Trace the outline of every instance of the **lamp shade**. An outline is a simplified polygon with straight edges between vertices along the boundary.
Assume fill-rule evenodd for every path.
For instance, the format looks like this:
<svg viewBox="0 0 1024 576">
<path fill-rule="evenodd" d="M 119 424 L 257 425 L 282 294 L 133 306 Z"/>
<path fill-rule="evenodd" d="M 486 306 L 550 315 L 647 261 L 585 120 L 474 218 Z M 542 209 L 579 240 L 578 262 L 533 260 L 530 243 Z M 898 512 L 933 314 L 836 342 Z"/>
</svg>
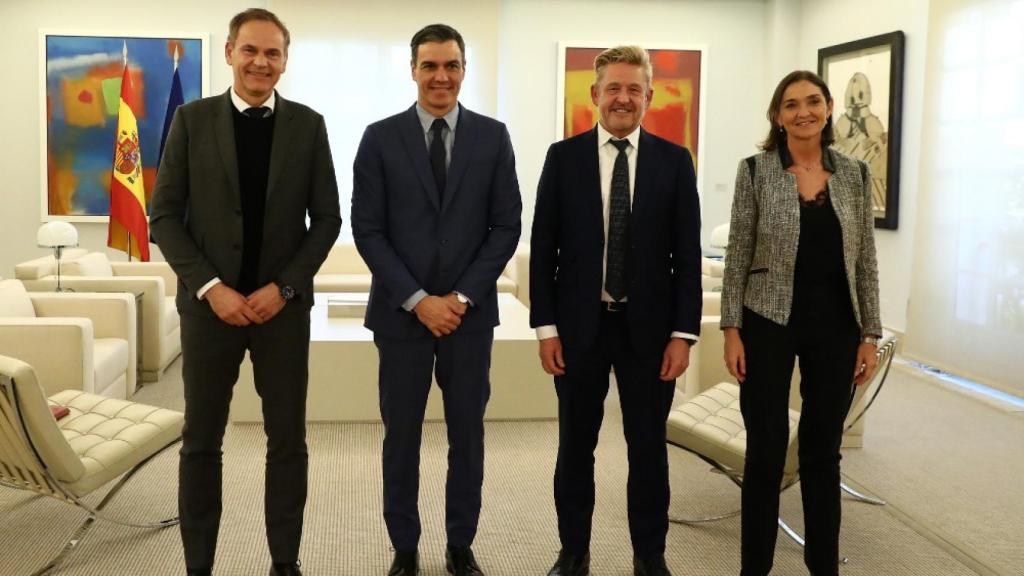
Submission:
<svg viewBox="0 0 1024 576">
<path fill-rule="evenodd" d="M 43 224 L 38 230 L 37 235 L 37 243 L 39 247 L 53 248 L 78 246 L 78 235 L 77 230 L 74 226 L 67 222 L 61 221 L 52 221 Z"/>
<path fill-rule="evenodd" d="M 709 240 L 710 247 L 723 249 L 727 248 L 729 235 L 729 224 L 727 223 L 716 226 L 712 231 Z"/>
</svg>

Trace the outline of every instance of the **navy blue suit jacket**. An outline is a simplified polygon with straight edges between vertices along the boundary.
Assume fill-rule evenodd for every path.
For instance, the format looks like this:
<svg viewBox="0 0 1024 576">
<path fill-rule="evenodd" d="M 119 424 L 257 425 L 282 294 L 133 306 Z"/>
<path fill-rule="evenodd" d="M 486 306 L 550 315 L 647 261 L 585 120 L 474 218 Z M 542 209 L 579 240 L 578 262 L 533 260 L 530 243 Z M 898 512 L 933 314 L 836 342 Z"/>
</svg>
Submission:
<svg viewBox="0 0 1024 576">
<path fill-rule="evenodd" d="M 521 201 L 509 133 L 502 123 L 460 107 L 443 201 L 433 178 L 424 133 L 414 106 L 401 113 L 367 126 L 354 161 L 352 223 L 355 245 L 373 274 L 365 326 L 383 337 L 412 338 L 432 336 L 413 313 L 405 311 L 401 305 L 420 289 L 439 297 L 456 290 L 473 301 L 458 330 L 462 332 L 494 328 L 498 323 L 496 281 L 516 248 L 521 230 Z"/>
<path fill-rule="evenodd" d="M 638 352 L 646 354 L 662 353 L 673 331 L 699 335 L 702 300 L 700 277 L 700 215 L 694 168 L 690 153 L 684 148 L 641 130 L 638 151 L 631 217 L 630 280 L 627 291 L 630 338 Z M 531 326 L 556 325 L 564 347 L 587 348 L 595 344 L 599 330 L 605 239 L 598 154 L 597 128 L 549 146 L 538 188 L 531 239 L 530 284 Z"/>
</svg>

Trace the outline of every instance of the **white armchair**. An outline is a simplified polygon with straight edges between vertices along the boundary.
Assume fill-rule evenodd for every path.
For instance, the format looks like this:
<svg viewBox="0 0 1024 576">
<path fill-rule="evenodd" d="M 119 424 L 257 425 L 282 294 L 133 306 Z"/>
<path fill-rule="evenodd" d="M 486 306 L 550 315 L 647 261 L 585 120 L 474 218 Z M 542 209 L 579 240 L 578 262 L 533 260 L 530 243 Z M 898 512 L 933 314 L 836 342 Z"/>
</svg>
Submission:
<svg viewBox="0 0 1024 576">
<path fill-rule="evenodd" d="M 78 390 L 108 397 L 126 399 L 137 384 L 136 315 L 134 295 L 120 293 L 29 293 L 18 280 L 0 280 L 0 354 L 16 358 L 34 365 L 48 395 L 64 390 Z"/>
<path fill-rule="evenodd" d="M 108 516 L 104 508 L 133 474 L 151 458 L 176 442 L 183 427 L 183 414 L 160 408 L 69 390 L 46 397 L 37 379 L 37 370 L 23 361 L 0 355 L 0 486 L 29 491 L 75 505 L 89 513 L 60 553 L 44 567 L 32 574 L 46 574 L 55 569 L 65 555 L 79 544 L 95 519 L 107 520 L 127 526 L 162 528 L 178 524 L 176 517 L 151 524 Z M 98 504 L 83 498 L 119 477 Z M 53 408 L 65 408 L 67 413 L 55 421 Z M 54 388 L 54 383 L 43 383 L 48 388 Z M 49 511 L 40 507 L 40 514 Z"/>
<path fill-rule="evenodd" d="M 61 264 L 62 285 L 77 292 L 123 292 L 142 295 L 140 312 L 142 321 L 139 336 L 142 380 L 148 382 L 157 381 L 165 368 L 181 354 L 180 321 L 175 302 L 177 287 L 177 277 L 166 262 L 112 262 L 102 253 L 78 249 L 65 251 Z M 51 291 L 55 289 L 57 264 L 52 255 L 17 264 L 14 275 L 31 291 Z"/>
<path fill-rule="evenodd" d="M 512 257 L 507 264 L 499 281 L 499 292 L 512 292 L 520 302 L 528 308 L 530 307 L 529 288 L 529 273 L 530 245 L 526 243 L 520 243 Z M 513 290 L 503 289 L 503 282 L 511 283 Z"/>
<path fill-rule="evenodd" d="M 722 288 L 725 267 L 724 260 L 717 260 L 701 256 L 702 288 L 703 291 L 713 291 L 720 292 Z"/>
<path fill-rule="evenodd" d="M 720 293 L 704 292 L 704 314 L 702 318 L 700 340 L 691 351 L 689 367 L 678 384 L 674 401 L 675 407 L 722 382 L 737 384 L 736 380 L 729 374 L 724 361 L 724 334 L 719 327 L 720 317 Z M 860 418 L 845 430 L 842 443 L 843 448 L 862 448 L 866 418 Z M 798 413 L 802 410 L 802 398 L 799 391 L 800 373 L 798 363 L 794 368 L 790 392 L 790 409 Z M 895 340 L 894 335 L 885 330 L 883 342 Z"/>
<path fill-rule="evenodd" d="M 667 425 L 667 442 L 695 454 L 725 475 L 737 485 L 742 487 L 746 450 L 746 431 L 739 404 L 740 387 L 729 377 L 712 385 L 674 408 L 669 415 Z M 896 348 L 896 339 L 890 335 L 881 342 L 877 352 L 878 365 L 875 373 L 866 384 L 854 388 L 850 408 L 843 426 L 844 432 L 848 432 L 861 422 L 880 391 L 887 377 Z M 799 481 L 798 443 L 799 409 L 789 409 L 789 436 L 786 462 L 780 489 L 784 491 Z M 739 510 L 725 514 L 706 518 L 672 520 L 684 524 L 697 524 L 739 515 Z M 863 495 L 841 482 L 841 489 L 860 501 L 881 505 L 886 502 Z M 778 523 L 785 533 L 802 546 L 804 539 L 780 517 Z M 707 343 L 702 341 L 698 347 Z"/>
</svg>

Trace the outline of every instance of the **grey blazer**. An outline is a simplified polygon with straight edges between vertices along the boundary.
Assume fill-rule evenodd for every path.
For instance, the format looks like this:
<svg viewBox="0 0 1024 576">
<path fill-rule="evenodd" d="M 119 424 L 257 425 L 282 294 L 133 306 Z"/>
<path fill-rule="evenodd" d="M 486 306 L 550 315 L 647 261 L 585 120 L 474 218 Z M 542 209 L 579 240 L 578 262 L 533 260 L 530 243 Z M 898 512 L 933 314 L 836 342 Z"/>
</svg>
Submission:
<svg viewBox="0 0 1024 576">
<path fill-rule="evenodd" d="M 723 283 L 721 327 L 741 327 L 743 306 L 780 325 L 787 325 L 792 306 L 795 264 L 800 230 L 800 214 L 796 178 L 784 169 L 791 164 L 787 150 L 761 152 L 754 157 L 755 167 L 753 180 L 746 160 L 740 161 L 737 173 Z M 866 164 L 852 157 L 826 147 L 823 151 L 823 165 L 832 172 L 828 182 L 832 205 L 840 223 L 846 272 L 854 314 L 863 334 L 881 335 L 876 254 L 873 235 L 874 225 L 870 179 Z"/>
</svg>

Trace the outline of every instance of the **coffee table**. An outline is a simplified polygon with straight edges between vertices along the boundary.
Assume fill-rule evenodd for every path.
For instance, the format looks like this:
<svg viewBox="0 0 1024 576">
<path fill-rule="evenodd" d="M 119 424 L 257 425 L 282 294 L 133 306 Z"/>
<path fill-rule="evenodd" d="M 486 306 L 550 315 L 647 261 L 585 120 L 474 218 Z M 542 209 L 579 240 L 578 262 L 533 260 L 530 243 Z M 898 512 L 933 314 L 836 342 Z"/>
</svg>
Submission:
<svg viewBox="0 0 1024 576">
<path fill-rule="evenodd" d="M 333 296 L 366 299 L 366 294 L 345 294 L 317 293 L 311 313 L 311 332 L 307 421 L 379 421 L 378 372 L 378 355 L 371 332 L 363 327 L 363 318 L 328 317 L 326 301 Z M 495 329 L 491 371 L 491 394 L 485 418 L 491 420 L 556 419 L 557 403 L 552 378 L 540 368 L 535 331 L 529 327 L 529 309 L 511 294 L 503 293 L 498 295 L 501 324 Z M 262 422 L 261 401 L 254 388 L 252 366 L 247 356 L 242 365 L 231 404 L 230 417 L 233 422 Z M 426 410 L 426 420 L 443 420 L 441 397 L 435 381 L 430 393 Z"/>
</svg>

